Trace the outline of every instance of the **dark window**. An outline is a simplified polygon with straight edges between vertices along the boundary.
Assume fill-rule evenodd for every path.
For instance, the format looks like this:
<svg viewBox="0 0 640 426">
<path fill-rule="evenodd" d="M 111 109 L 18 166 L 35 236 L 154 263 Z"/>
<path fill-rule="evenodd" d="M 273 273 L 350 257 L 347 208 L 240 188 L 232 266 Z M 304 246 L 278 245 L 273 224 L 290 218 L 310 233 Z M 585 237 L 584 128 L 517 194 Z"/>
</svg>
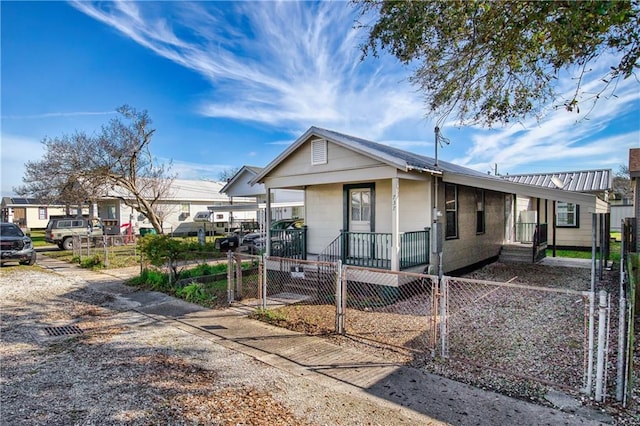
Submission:
<svg viewBox="0 0 640 426">
<path fill-rule="evenodd" d="M 481 189 L 476 189 L 475 193 L 476 199 L 476 233 L 481 234 L 485 233 L 485 191 Z"/>
<path fill-rule="evenodd" d="M 446 238 L 458 238 L 458 194 L 456 185 L 450 184 L 445 184 L 445 199 L 446 221 Z"/>
</svg>

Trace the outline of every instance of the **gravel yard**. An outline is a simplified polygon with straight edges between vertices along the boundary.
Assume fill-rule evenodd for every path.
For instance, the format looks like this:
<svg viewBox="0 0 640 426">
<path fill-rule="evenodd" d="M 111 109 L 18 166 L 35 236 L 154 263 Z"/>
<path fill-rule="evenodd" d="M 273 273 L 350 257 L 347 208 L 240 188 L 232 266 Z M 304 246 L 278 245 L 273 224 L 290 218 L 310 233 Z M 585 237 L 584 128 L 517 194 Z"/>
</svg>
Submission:
<svg viewBox="0 0 640 426">
<path fill-rule="evenodd" d="M 428 328 L 412 325 L 414 316 L 424 324 L 424 317 L 417 317 L 420 313 L 408 314 L 405 306 L 398 309 L 402 314 L 370 310 L 347 309 L 347 328 L 365 330 L 369 339 L 374 338 L 380 344 L 351 337 L 331 336 L 338 344 L 353 345 L 365 350 L 376 351 L 386 358 L 407 363 L 430 372 L 485 389 L 491 389 L 510 396 L 543 404 L 549 404 L 545 397 L 549 389 L 544 380 L 566 386 L 561 388 L 588 405 L 593 403 L 578 390 L 582 388 L 585 333 L 584 322 L 585 300 L 580 296 L 526 289 L 506 288 L 497 291 L 489 285 L 486 289 L 479 286 L 470 291 L 468 283 L 461 280 L 457 287 L 466 299 L 462 305 L 464 312 L 460 321 L 450 320 L 450 353 L 454 355 L 464 348 L 467 360 L 451 359 L 446 362 L 422 354 L 400 349 L 426 332 Z M 497 262 L 466 275 L 467 279 L 507 282 L 535 287 L 588 291 L 590 287 L 590 269 L 520 264 L 506 264 Z M 268 322 L 303 332 L 320 334 L 333 332 L 335 325 L 335 308 L 329 305 L 293 305 L 277 309 L 277 315 Z M 640 424 L 640 393 L 638 384 L 640 368 L 636 360 L 636 384 L 629 409 L 624 409 L 610 401 L 601 407 L 616 417 L 619 424 Z M 617 342 L 617 294 L 618 276 L 615 270 L 596 285 L 611 293 L 612 305 L 610 339 L 610 352 L 615 351 Z M 609 360 L 609 392 L 615 392 L 615 359 L 611 354 Z M 391 311 L 413 300 L 409 299 L 384 308 Z M 636 335 L 640 330 L 636 324 Z"/>
<path fill-rule="evenodd" d="M 33 268 L 7 267 L 0 270 L 0 297 L 2 313 L 2 342 L 0 348 L 2 363 L 2 424 L 117 424 L 140 425 L 156 424 L 283 425 L 354 425 L 425 424 L 402 411 L 377 405 L 371 401 L 326 388 L 307 379 L 294 376 L 162 322 L 133 311 L 120 312 L 109 308 L 111 301 L 108 295 L 88 290 L 84 281 L 65 277 Z M 83 334 L 49 337 L 44 328 L 75 325 L 83 330 Z"/>
<path fill-rule="evenodd" d="M 93 291 L 80 278 L 68 278 L 33 267 L 8 267 L 0 269 L 0 305 L 2 316 L 2 342 L 0 346 L 2 395 L 1 424 L 143 424 L 357 425 L 426 424 L 405 411 L 378 404 L 373 401 L 337 391 L 262 363 L 250 357 L 189 333 L 157 319 L 134 311 L 118 311 L 111 296 Z M 430 364 L 410 354 L 340 336 L 330 336 L 332 342 L 373 352 L 394 362 L 406 362 L 433 372 L 484 388 L 496 389 L 506 394 L 542 402 L 543 387 L 524 381 L 513 382 L 469 365 Z M 514 268 L 503 264 L 494 264 L 473 273 L 472 278 L 517 282 L 549 287 L 562 286 L 582 291 L 589 281 L 589 271 L 560 268 L 544 268 L 534 265 Z M 314 334 L 323 334 L 333 329 L 334 318 L 324 305 L 318 306 L 292 306 L 285 309 L 286 319 L 280 325 Z M 639 393 L 636 385 L 631 409 L 622 410 L 614 404 L 604 407 L 620 425 L 640 424 Z M 45 327 L 77 325 L 83 330 L 82 334 L 51 337 L 45 333 Z"/>
</svg>

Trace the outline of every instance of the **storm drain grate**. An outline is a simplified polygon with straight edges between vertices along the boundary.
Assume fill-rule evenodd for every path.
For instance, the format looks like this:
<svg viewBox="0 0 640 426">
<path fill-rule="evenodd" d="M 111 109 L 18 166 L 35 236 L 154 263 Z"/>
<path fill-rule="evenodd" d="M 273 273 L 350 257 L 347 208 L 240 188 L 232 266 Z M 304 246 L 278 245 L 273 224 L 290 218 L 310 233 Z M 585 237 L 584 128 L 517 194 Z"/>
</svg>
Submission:
<svg viewBox="0 0 640 426">
<path fill-rule="evenodd" d="M 71 325 L 69 326 L 48 327 L 44 327 L 45 332 L 50 336 L 58 336 L 69 335 L 82 334 L 84 331 L 75 325 Z"/>
</svg>

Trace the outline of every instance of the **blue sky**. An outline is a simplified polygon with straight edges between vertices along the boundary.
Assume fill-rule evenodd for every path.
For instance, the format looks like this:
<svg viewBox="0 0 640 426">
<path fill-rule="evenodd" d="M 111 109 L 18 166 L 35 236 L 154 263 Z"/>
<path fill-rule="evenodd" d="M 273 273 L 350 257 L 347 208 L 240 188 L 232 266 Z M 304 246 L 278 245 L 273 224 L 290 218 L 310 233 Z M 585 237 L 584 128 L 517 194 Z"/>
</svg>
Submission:
<svg viewBox="0 0 640 426">
<path fill-rule="evenodd" d="M 149 111 L 157 129 L 150 149 L 162 161 L 173 160 L 173 169 L 182 179 L 216 179 L 222 171 L 246 165 L 265 166 L 308 128 L 313 125 L 381 142 L 424 155 L 434 156 L 433 117 L 426 117 L 421 97 L 406 79 L 412 71 L 389 56 L 360 60 L 359 46 L 367 35 L 353 26 L 357 15 L 349 2 L 88 2 L 1 2 L 1 193 L 8 196 L 21 181 L 25 161 L 41 159 L 41 139 L 81 130 L 93 132 L 113 117 L 115 108 L 124 104 Z M 542 120 L 531 119 L 505 127 L 489 129 L 448 123 L 440 127 L 452 144 L 439 149 L 439 158 L 482 171 L 492 170 L 497 162 L 499 173 L 525 173 L 610 168 L 615 171 L 628 160 L 628 148 L 640 147 L 640 84 L 635 76 L 617 84 L 614 96 L 607 92 L 586 116 L 587 104 L 579 115 L 550 107 Z M 609 63 L 604 61 L 588 72 L 584 88 L 593 93 L 596 84 L 606 73 Z M 570 88 L 571 78 L 559 79 L 559 93 Z"/>
</svg>

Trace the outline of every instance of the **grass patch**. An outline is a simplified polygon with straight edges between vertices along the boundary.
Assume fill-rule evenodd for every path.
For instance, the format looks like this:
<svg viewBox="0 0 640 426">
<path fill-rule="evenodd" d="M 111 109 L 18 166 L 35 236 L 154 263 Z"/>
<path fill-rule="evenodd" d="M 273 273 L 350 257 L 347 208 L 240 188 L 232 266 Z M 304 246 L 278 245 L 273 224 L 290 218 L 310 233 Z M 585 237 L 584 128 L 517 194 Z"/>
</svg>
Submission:
<svg viewBox="0 0 640 426">
<path fill-rule="evenodd" d="M 592 259 L 592 254 L 591 250 L 562 250 L 558 249 L 556 252 L 556 257 L 572 258 L 579 259 Z M 609 243 L 609 260 L 616 262 L 620 262 L 621 252 L 621 242 L 612 240 Z M 546 255 L 550 257 L 553 255 L 553 251 L 547 248 Z M 598 254 L 596 251 L 596 257 Z"/>
<path fill-rule="evenodd" d="M 52 245 L 44 240 L 45 234 L 45 230 L 33 230 L 29 232 L 30 236 L 30 237 L 33 242 L 34 247 L 44 247 Z"/>
</svg>

